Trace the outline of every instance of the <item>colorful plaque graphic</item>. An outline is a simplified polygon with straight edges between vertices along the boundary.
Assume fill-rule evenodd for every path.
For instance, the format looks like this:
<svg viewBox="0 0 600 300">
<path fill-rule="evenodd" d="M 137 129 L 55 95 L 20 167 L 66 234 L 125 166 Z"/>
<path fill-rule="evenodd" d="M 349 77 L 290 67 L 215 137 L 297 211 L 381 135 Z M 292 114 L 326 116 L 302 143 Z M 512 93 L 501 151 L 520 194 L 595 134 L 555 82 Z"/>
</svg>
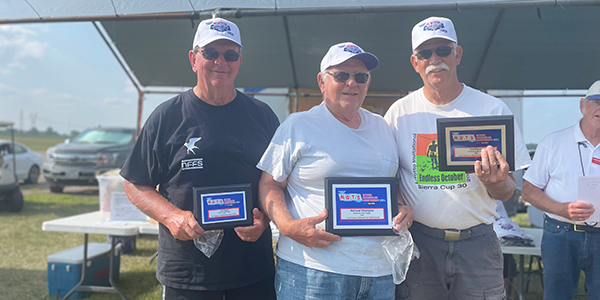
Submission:
<svg viewBox="0 0 600 300">
<path fill-rule="evenodd" d="M 253 206 L 251 188 L 251 184 L 237 184 L 239 185 L 217 186 L 211 187 L 193 188 L 194 205 L 194 209 L 193 213 L 201 227 L 206 230 L 230 228 L 240 226 L 249 226 L 253 224 L 253 217 L 252 212 Z"/>
<path fill-rule="evenodd" d="M 474 172 L 473 166 L 476 161 L 481 159 L 481 150 L 491 145 L 502 154 L 508 163 L 511 171 L 514 171 L 514 117 L 511 115 L 502 115 L 500 116 L 470 117 L 464 118 L 441 118 L 437 119 L 437 135 L 439 139 L 439 170 L 446 171 L 461 171 Z"/>
<path fill-rule="evenodd" d="M 325 179 L 326 195 L 326 207 L 328 211 L 328 217 L 326 221 L 326 230 L 335 234 L 348 236 L 365 235 L 393 235 L 393 219 L 396 215 L 398 210 L 396 187 L 396 179 L 392 177 L 331 177 Z"/>
</svg>

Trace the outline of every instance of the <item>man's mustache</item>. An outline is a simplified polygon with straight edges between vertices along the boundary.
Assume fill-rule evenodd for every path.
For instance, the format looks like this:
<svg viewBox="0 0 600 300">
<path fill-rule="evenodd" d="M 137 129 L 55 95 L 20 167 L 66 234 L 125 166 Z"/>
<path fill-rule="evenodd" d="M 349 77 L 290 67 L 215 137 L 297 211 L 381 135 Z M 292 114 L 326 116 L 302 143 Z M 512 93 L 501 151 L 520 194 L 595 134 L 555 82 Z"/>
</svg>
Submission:
<svg viewBox="0 0 600 300">
<path fill-rule="evenodd" d="M 426 67 L 426 75 L 430 73 L 431 72 L 438 72 L 444 70 L 449 70 L 449 66 L 445 63 L 443 62 L 441 62 L 435 65 L 430 65 Z"/>
</svg>

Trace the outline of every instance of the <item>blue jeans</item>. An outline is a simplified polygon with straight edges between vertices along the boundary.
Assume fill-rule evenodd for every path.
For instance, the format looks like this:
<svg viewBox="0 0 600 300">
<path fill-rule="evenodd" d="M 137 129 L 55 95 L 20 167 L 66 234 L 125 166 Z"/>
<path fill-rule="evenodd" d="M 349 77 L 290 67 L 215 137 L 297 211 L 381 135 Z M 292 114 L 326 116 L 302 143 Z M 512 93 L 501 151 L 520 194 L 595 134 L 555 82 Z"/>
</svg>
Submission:
<svg viewBox="0 0 600 300">
<path fill-rule="evenodd" d="M 334 299 L 387 300 L 394 299 L 394 294 L 395 286 L 391 275 L 379 277 L 366 277 L 345 275 L 321 271 L 309 268 L 278 258 L 276 267 L 275 286 L 276 294 L 278 299 L 291 300 L 302 300 L 306 299 L 323 300 Z"/>
<path fill-rule="evenodd" d="M 567 229 L 566 223 L 558 221 L 545 215 L 544 226 L 544 230 L 541 248 L 544 267 L 543 271 L 544 275 L 544 300 L 563 299 L 572 299 L 576 292 L 581 271 L 585 271 L 585 285 L 589 300 L 600 300 L 600 275 L 600 233 L 581 232 L 577 232 L 571 229 Z"/>
</svg>

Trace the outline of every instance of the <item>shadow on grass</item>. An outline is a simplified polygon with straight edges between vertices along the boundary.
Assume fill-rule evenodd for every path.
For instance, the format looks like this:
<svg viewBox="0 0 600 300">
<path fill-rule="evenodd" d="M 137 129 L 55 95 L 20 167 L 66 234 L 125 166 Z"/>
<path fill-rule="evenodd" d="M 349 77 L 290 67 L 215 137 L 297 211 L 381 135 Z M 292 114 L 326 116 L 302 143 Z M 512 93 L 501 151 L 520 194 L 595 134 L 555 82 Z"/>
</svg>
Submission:
<svg viewBox="0 0 600 300">
<path fill-rule="evenodd" d="M 60 299 L 57 297 L 48 297 L 47 270 L 29 270 L 9 268 L 0 268 L 0 299 L 38 300 L 39 299 Z M 160 285 L 155 277 L 155 272 L 151 271 L 132 271 L 120 274 L 120 278 L 116 283 L 117 287 L 123 292 L 128 299 L 143 299 L 155 293 L 160 290 Z M 89 300 L 104 299 L 108 300 L 115 299 L 121 299 L 118 295 L 114 294 L 98 293 L 91 293 L 84 298 Z M 156 298 L 151 296 L 150 298 Z"/>
<path fill-rule="evenodd" d="M 10 217 L 14 216 L 21 217 L 26 217 L 38 215 L 46 215 L 50 213 L 58 217 L 65 217 L 83 213 L 95 211 L 99 209 L 99 205 L 96 200 L 93 204 L 88 201 L 81 201 L 75 205 L 73 205 L 73 201 L 69 200 L 62 204 L 60 201 L 52 202 L 48 202 L 28 201 L 29 197 L 25 197 L 24 209 L 20 212 L 9 212 L 7 207 L 0 207 L 0 217 Z"/>
<path fill-rule="evenodd" d="M 39 299 L 48 295 L 46 276 L 46 271 L 40 270 L 31 270 L 8 268 L 0 268 L 0 299 L 20 299 L 18 300 Z"/>
</svg>

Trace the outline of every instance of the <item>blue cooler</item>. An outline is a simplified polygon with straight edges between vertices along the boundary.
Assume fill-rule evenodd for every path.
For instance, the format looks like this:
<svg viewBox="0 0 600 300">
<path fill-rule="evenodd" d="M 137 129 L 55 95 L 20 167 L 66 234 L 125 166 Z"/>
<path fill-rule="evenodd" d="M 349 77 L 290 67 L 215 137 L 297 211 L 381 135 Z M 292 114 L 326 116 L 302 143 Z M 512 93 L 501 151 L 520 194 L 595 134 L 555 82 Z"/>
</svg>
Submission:
<svg viewBox="0 0 600 300">
<path fill-rule="evenodd" d="M 49 255 L 47 258 L 48 268 L 47 274 L 48 282 L 49 296 L 54 296 L 63 297 L 81 280 L 82 274 L 83 252 L 83 245 Z M 88 260 L 86 268 L 86 278 L 82 285 L 106 286 L 110 286 L 108 278 L 109 274 L 110 245 L 101 243 L 88 243 Z M 114 281 L 118 280 L 119 276 L 120 262 L 120 247 L 116 247 L 115 251 L 113 275 Z M 70 297 L 70 299 L 75 299 L 83 297 L 87 292 L 76 291 Z"/>
</svg>

